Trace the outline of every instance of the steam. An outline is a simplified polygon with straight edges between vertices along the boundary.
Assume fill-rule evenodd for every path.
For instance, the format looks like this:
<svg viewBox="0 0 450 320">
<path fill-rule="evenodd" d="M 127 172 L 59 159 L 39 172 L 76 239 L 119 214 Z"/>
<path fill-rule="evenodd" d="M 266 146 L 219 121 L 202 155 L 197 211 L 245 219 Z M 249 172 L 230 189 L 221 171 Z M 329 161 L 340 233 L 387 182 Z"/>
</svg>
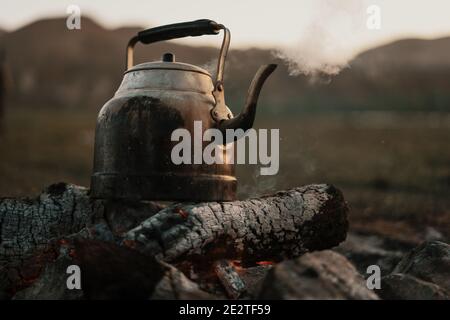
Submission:
<svg viewBox="0 0 450 320">
<path fill-rule="evenodd" d="M 303 75 L 312 76 L 318 76 L 323 75 L 332 76 L 336 75 L 344 68 L 348 67 L 348 62 L 353 58 L 354 54 L 348 50 L 348 46 L 346 46 L 346 40 L 361 32 L 364 25 L 365 13 L 364 5 L 362 0 L 315 0 L 313 6 L 313 13 L 308 17 L 312 18 L 306 22 L 306 27 L 302 27 L 299 41 L 294 45 L 281 48 L 274 53 L 276 57 L 285 61 L 288 67 L 289 74 L 293 76 Z"/>
<path fill-rule="evenodd" d="M 209 72 L 214 78 L 216 76 L 218 60 L 219 59 L 215 58 L 211 60 L 200 66 L 202 68 Z"/>
</svg>

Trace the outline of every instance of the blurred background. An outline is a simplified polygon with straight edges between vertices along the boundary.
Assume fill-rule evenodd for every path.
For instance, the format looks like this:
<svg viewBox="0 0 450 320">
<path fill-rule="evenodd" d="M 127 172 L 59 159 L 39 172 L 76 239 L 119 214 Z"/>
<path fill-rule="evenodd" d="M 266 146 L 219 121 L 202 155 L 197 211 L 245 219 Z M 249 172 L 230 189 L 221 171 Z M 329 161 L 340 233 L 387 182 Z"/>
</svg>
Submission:
<svg viewBox="0 0 450 320">
<path fill-rule="evenodd" d="M 175 1 L 165 4 L 148 1 L 115 1 L 114 5 L 106 1 L 1 1 L 0 24 L 0 197 L 35 196 L 47 185 L 62 181 L 88 186 L 92 167 L 94 131 L 97 113 L 119 86 L 124 69 L 125 47 L 128 39 L 142 28 L 208 17 L 229 26 L 232 33 L 231 48 L 226 67 L 225 86 L 227 103 L 236 114 L 242 107 L 248 86 L 259 65 L 278 62 L 279 67 L 263 88 L 255 127 L 280 129 L 280 170 L 277 176 L 259 176 L 259 166 L 238 166 L 239 196 L 243 198 L 311 183 L 330 183 L 341 189 L 351 208 L 351 227 L 361 232 L 371 232 L 416 242 L 431 237 L 449 238 L 450 234 L 450 23 L 448 16 L 450 5 L 445 1 L 429 1 L 416 4 L 400 1 L 341 1 L 243 1 L 239 4 Z M 214 67 L 221 37 L 206 37 L 136 47 L 137 62 L 159 60 L 163 52 L 173 52 L 179 61 L 195 64 L 210 69 Z M 66 25 L 68 4 L 78 5 L 81 10 L 81 30 L 69 30 Z M 380 10 L 381 24 L 372 28 L 368 21 L 376 11 L 366 9 L 374 3 Z"/>
</svg>

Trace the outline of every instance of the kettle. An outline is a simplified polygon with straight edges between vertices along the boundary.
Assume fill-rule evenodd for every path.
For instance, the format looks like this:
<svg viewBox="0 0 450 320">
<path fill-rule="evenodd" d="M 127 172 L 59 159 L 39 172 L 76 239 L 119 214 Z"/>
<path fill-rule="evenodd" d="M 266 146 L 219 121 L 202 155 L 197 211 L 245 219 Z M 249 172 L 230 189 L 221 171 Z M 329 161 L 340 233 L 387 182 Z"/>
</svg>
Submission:
<svg viewBox="0 0 450 320">
<path fill-rule="evenodd" d="M 266 79 L 275 70 L 276 65 L 272 64 L 261 66 L 251 83 L 244 108 L 238 116 L 234 117 L 225 103 L 223 78 L 225 62 L 230 42 L 230 31 L 222 25 L 210 20 L 204 19 L 195 21 L 172 24 L 143 30 L 129 40 L 126 53 L 126 70 L 120 86 L 113 98 L 108 101 L 99 112 L 96 125 L 94 152 L 94 162 L 90 193 L 91 198 L 108 199 L 182 201 L 231 201 L 236 199 L 237 182 L 233 163 L 204 164 L 174 164 L 171 160 L 171 150 L 177 142 L 171 141 L 172 131 L 182 128 L 194 133 L 194 121 L 201 121 L 203 131 L 214 127 L 224 133 L 228 129 L 241 129 L 246 130 L 252 127 L 255 115 L 258 96 Z M 134 46 L 139 42 L 146 44 L 183 37 L 218 34 L 222 29 L 224 34 L 219 56 L 215 79 L 205 69 L 186 63 L 176 62 L 173 54 L 169 53 L 164 54 L 161 60 L 134 65 L 133 60 Z"/>
</svg>

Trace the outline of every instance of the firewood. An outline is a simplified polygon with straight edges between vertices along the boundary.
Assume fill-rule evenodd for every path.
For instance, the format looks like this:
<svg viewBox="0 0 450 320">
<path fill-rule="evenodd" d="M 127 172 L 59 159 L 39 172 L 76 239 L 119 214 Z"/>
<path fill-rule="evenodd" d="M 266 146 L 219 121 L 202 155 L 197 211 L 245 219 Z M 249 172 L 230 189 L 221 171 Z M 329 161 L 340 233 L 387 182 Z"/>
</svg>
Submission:
<svg viewBox="0 0 450 320">
<path fill-rule="evenodd" d="M 57 258 L 49 264 L 32 285 L 14 295 L 13 299 L 22 300 L 74 300 L 87 299 L 91 300 L 120 299 L 211 299 L 215 297 L 199 289 L 197 284 L 188 279 L 185 275 L 171 265 L 157 261 L 134 250 L 111 243 L 94 240 L 76 240 L 69 241 L 63 245 L 67 250 L 60 250 Z M 81 273 L 81 285 L 79 289 L 69 290 L 66 285 L 68 275 L 66 271 L 69 265 L 76 265 L 80 267 Z"/>
<path fill-rule="evenodd" d="M 64 183 L 57 183 L 48 187 L 37 197 L 33 199 L 27 198 L 0 198 L 0 264 L 20 260 L 39 250 L 47 248 L 49 243 L 79 232 L 85 228 L 100 222 L 104 222 L 112 233 L 119 235 L 134 227 L 148 217 L 162 209 L 159 204 L 151 202 L 138 202 L 95 200 L 89 199 L 89 190 L 83 187 Z"/>
<path fill-rule="evenodd" d="M 236 271 L 231 263 L 228 260 L 222 259 L 217 261 L 214 265 L 214 267 L 216 274 L 227 293 L 230 298 L 235 299 L 239 298 L 245 291 L 246 287 L 245 284 Z"/>
<path fill-rule="evenodd" d="M 135 242 L 138 249 L 168 261 L 187 255 L 210 253 L 214 255 L 236 257 L 253 260 L 267 260 L 297 256 L 303 252 L 333 247 L 345 239 L 348 225 L 347 220 L 347 206 L 339 190 L 329 185 L 311 185 L 258 198 L 235 202 L 183 203 L 172 205 L 160 211 L 158 205 L 146 202 L 130 203 L 118 203 L 101 200 L 90 200 L 87 188 L 62 183 L 48 187 L 37 199 L 22 199 L 6 198 L 0 199 L 0 220 L 1 224 L 0 243 L 0 263 L 22 257 L 46 246 L 50 242 L 78 232 L 84 228 L 103 220 L 114 233 L 120 235 L 125 231 L 123 226 L 130 228 L 137 225 L 143 219 L 148 218 L 138 226 L 125 234 L 125 243 Z"/>
<path fill-rule="evenodd" d="M 125 235 L 126 241 L 137 249 L 165 261 L 172 261 L 206 259 L 213 261 L 222 258 L 238 259 L 247 264 L 261 260 L 279 260 L 298 256 L 308 251 L 327 249 L 337 245 L 345 239 L 348 227 L 347 216 L 347 206 L 340 191 L 330 185 L 310 185 L 277 193 L 273 195 L 241 201 L 230 202 L 184 203 L 171 205 L 146 220 Z"/>
<path fill-rule="evenodd" d="M 367 288 L 366 282 L 353 265 L 344 256 L 330 250 L 325 250 L 318 252 L 308 253 L 296 259 L 284 261 L 276 265 L 268 272 L 259 295 L 258 299 L 280 300 L 291 299 L 337 299 L 378 300 L 379 298 L 375 292 Z"/>
<path fill-rule="evenodd" d="M 264 260 L 275 261 L 298 256 L 305 252 L 333 247 L 345 239 L 348 226 L 346 204 L 340 191 L 330 185 L 311 185 L 249 200 L 228 202 L 188 203 L 173 204 L 163 208 L 159 203 L 98 200 L 90 199 L 88 189 L 70 184 L 60 183 L 49 187 L 35 199 L 0 198 L 0 271 L 0 295 L 29 286 L 55 258 L 61 241 L 65 239 L 88 239 L 114 242 L 139 251 L 144 254 L 176 265 L 184 261 L 194 265 L 198 262 L 212 265 L 219 259 L 239 260 L 245 265 Z"/>
</svg>

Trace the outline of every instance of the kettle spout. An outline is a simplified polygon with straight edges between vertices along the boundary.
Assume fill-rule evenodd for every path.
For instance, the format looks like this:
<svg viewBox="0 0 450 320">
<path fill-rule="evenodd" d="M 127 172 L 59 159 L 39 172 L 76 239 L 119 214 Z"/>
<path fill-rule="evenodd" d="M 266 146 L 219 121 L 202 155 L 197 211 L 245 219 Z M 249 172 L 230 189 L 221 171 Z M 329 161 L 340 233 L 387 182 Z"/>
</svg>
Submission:
<svg viewBox="0 0 450 320">
<path fill-rule="evenodd" d="M 225 136 L 226 129 L 241 129 L 245 131 L 252 128 L 254 121 L 256 112 L 257 102 L 260 92 L 265 81 L 276 68 L 278 66 L 275 64 L 268 64 L 260 67 L 254 77 L 249 88 L 245 105 L 241 113 L 237 116 L 231 119 L 222 121 L 218 124 L 218 128 Z"/>
</svg>

